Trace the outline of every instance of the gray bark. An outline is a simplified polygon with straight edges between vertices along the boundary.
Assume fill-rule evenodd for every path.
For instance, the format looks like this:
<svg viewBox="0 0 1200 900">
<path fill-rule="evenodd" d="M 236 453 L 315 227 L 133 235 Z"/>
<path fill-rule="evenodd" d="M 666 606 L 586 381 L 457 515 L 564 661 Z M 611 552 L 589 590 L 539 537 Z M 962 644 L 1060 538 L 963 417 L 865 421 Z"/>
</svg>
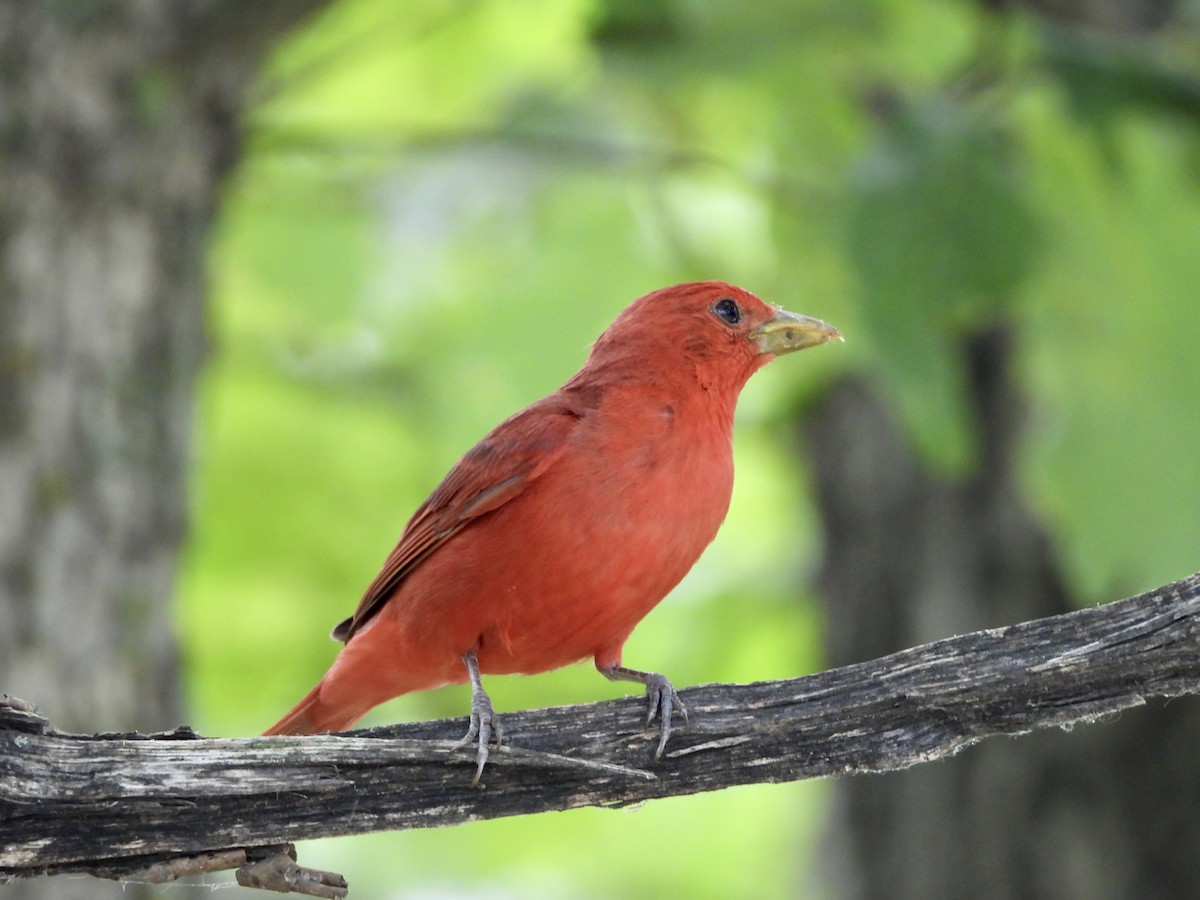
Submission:
<svg viewBox="0 0 1200 900">
<path fill-rule="evenodd" d="M 1087 898 L 1091 899 L 1200 897 L 1200 870 L 1191 863 L 1200 832 L 1194 812 L 1200 786 L 1194 759 L 1200 721 L 1195 706 L 1181 703 L 1080 733 L 1044 732 L 1018 743 L 993 742 L 938 766 L 927 766 L 884 778 L 844 780 L 837 785 L 826 873 L 831 896 L 847 898 Z M 914 458 L 885 407 L 865 383 L 846 382 L 822 401 L 809 430 L 827 544 L 821 583 L 828 610 L 830 661 L 837 665 L 865 659 L 917 642 L 1021 618 L 1057 614 L 1073 605 L 1044 530 L 1024 504 L 1016 475 L 1015 454 L 1020 428 L 1020 408 L 1008 370 L 1009 340 L 999 331 L 979 336 L 965 347 L 982 454 L 974 474 L 956 483 L 931 474 Z"/>
<path fill-rule="evenodd" d="M 204 258 L 221 179 L 235 161 L 239 146 L 237 122 L 259 59 L 284 28 L 319 4 L 311 0 L 248 3 L 172 0 L 43 2 L 0 0 L 0 622 L 0 690 L 37 697 L 55 720 L 72 729 L 164 727 L 180 719 L 176 646 L 169 609 L 178 551 L 186 529 L 185 488 L 194 381 L 204 354 Z M 59 884 L 53 896 L 67 897 L 74 887 Z M 79 889 L 94 898 L 95 885 Z"/>
<path fill-rule="evenodd" d="M 336 736 L 199 740 L 194 734 L 77 736 L 53 732 L 36 716 L 0 706 L 0 879 L 75 871 L 119 876 L 166 863 L 172 856 L 218 853 L 225 868 L 275 852 L 263 848 L 314 837 L 456 824 L 472 820 L 591 805 L 614 806 L 749 783 L 786 781 L 821 776 L 891 772 L 953 755 L 985 737 L 1084 723 L 1161 698 L 1200 691 L 1200 574 L 1138 597 L 1077 612 L 939 641 L 881 659 L 792 680 L 745 685 L 709 685 L 680 692 L 690 711 L 690 726 L 674 734 L 662 760 L 651 762 L 655 735 L 644 733 L 644 698 L 505 715 L 509 744 L 493 753 L 482 790 L 470 788 L 474 753 L 449 750 L 462 731 L 462 719 L 403 725 Z M 1029 739 L 999 745 L 1014 748 L 1013 767 L 1041 764 L 1038 753 L 1023 758 Z M 1077 780 L 1094 794 L 1105 791 L 1104 772 L 1083 771 Z M 1073 732 L 1075 746 L 1112 727 Z M 962 758 L 983 760 L 989 743 Z M 1155 752 L 1146 753 L 1147 768 L 1160 766 Z"/>
</svg>

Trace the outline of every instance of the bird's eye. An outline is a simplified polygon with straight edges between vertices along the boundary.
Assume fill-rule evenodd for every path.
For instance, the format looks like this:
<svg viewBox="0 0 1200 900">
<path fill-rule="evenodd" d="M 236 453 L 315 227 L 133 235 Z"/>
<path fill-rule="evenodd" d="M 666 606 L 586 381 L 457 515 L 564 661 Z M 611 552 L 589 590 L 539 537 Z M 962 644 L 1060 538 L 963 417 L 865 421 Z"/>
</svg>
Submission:
<svg viewBox="0 0 1200 900">
<path fill-rule="evenodd" d="M 712 312 L 718 317 L 728 324 L 735 325 L 739 323 L 742 317 L 742 311 L 736 302 L 730 298 L 726 297 L 718 300 L 712 307 Z"/>
</svg>

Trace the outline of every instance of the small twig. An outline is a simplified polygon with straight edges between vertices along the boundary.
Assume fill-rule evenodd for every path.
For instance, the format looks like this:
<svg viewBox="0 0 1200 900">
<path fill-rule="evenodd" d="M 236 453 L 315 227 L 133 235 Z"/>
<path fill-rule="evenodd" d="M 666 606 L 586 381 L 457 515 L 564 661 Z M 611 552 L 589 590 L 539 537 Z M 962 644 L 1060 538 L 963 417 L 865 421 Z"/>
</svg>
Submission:
<svg viewBox="0 0 1200 900">
<path fill-rule="evenodd" d="M 0 696 L 0 708 L 3 712 L 3 726 L 14 731 L 40 734 L 47 730 L 49 726 L 48 720 L 37 713 L 36 705 L 3 692 Z"/>
<path fill-rule="evenodd" d="M 161 884 L 171 882 L 180 878 L 233 869 L 247 864 L 247 856 L 243 848 L 188 856 L 177 857 L 153 864 L 137 875 L 135 880 L 142 880 L 152 884 Z"/>
<path fill-rule="evenodd" d="M 342 898 L 347 896 L 348 886 L 342 875 L 307 868 L 297 865 L 294 845 L 288 845 L 279 852 L 237 868 L 236 879 L 241 886 L 287 893 L 298 893 L 323 898 Z"/>
</svg>

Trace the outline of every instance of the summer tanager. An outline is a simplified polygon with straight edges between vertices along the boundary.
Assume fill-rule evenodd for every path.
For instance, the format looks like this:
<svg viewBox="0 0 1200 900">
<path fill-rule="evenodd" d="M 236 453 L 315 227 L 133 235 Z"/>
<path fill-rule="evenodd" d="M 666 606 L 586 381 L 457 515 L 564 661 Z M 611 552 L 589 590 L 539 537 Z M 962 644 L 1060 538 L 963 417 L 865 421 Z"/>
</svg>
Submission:
<svg viewBox="0 0 1200 900">
<path fill-rule="evenodd" d="M 475 783 L 479 781 L 493 736 L 498 744 L 501 732 L 480 673 L 542 673 L 589 657 L 606 678 L 644 683 L 649 701 L 647 725 L 660 718 L 659 758 L 670 734 L 673 712 L 687 713 L 666 677 L 621 666 L 623 645 L 638 622 L 681 580 L 716 534 L 729 506 L 733 480 L 732 428 L 737 397 L 750 376 L 777 356 L 841 338 L 837 330 L 821 321 L 779 309 L 730 284 L 715 281 L 683 284 L 658 290 L 631 303 L 596 341 L 585 365 L 559 389 L 500 424 L 461 459 L 413 516 L 352 615 L 332 631 L 345 645 L 317 686 L 267 732 L 269 736 L 346 730 L 375 705 L 404 693 L 471 680 L 471 725 L 459 748 L 477 741 Z"/>
</svg>

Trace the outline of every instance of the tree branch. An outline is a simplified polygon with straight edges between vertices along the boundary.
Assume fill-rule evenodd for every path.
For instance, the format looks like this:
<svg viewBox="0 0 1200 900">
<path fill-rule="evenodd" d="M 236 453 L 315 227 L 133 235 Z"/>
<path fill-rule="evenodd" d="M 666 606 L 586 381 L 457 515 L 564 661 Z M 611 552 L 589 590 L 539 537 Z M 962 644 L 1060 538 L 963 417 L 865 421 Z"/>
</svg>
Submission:
<svg viewBox="0 0 1200 900">
<path fill-rule="evenodd" d="M 896 770 L 951 755 L 987 736 L 1086 722 L 1146 701 L 1200 692 L 1200 573 L 1143 595 L 1085 610 L 939 641 L 879 659 L 796 679 L 747 685 L 708 685 L 681 691 L 692 725 L 674 735 L 660 764 L 651 765 L 654 737 L 641 732 L 645 706 L 640 698 L 507 714 L 503 721 L 514 742 L 492 756 L 482 789 L 469 789 L 473 754 L 448 752 L 462 730 L 462 720 L 423 722 L 331 736 L 202 740 L 187 728 L 159 735 L 75 735 L 56 732 L 20 702 L 0 703 L 0 879 L 79 871 L 115 878 L 166 863 L 168 873 L 242 865 L 238 880 L 256 862 L 285 871 L 275 890 L 301 890 L 319 881 L 320 896 L 342 896 L 331 875 L 288 867 L 287 844 L 300 839 L 462 823 L 471 820 L 587 806 L 616 806 L 742 784 Z"/>
</svg>

